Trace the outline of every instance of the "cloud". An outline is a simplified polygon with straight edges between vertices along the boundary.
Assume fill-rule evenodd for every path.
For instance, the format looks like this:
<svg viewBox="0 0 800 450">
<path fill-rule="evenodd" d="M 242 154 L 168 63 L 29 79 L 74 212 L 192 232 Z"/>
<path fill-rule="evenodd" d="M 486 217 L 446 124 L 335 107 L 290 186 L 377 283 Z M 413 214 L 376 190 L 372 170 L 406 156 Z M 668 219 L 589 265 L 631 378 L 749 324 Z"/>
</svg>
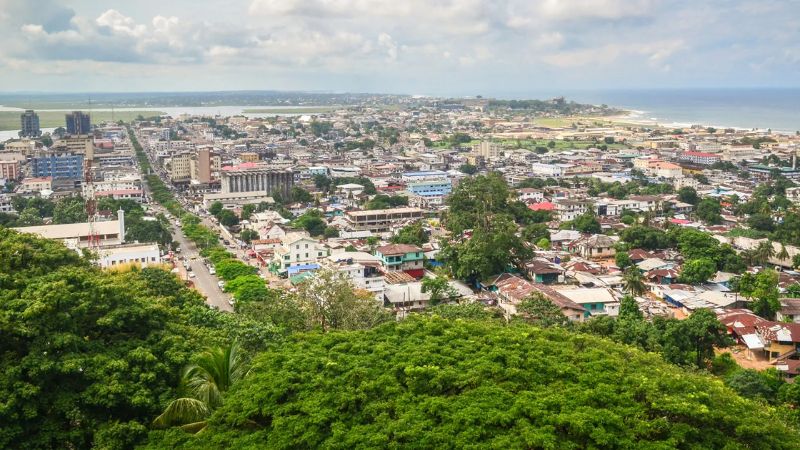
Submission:
<svg viewBox="0 0 800 450">
<path fill-rule="evenodd" d="M 107 81 L 126 86 L 142 77 L 164 83 L 186 81 L 245 88 L 236 80 L 301 80 L 310 89 L 361 89 L 366 79 L 378 86 L 384 81 L 389 92 L 428 86 L 490 90 L 499 82 L 506 88 L 572 83 L 580 87 L 619 83 L 620 79 L 665 84 L 719 78 L 722 83 L 746 84 L 750 80 L 781 84 L 794 83 L 800 67 L 800 24 L 795 1 L 758 3 L 737 0 L 529 0 L 233 0 L 220 9 L 202 0 L 115 2 L 113 7 L 100 7 L 91 2 L 0 0 L 0 64 L 19 73 L 0 73 L 0 86 L 10 81 L 37 84 L 48 70 L 81 83 L 97 79 L 91 71 L 114 74 L 120 78 Z"/>
</svg>

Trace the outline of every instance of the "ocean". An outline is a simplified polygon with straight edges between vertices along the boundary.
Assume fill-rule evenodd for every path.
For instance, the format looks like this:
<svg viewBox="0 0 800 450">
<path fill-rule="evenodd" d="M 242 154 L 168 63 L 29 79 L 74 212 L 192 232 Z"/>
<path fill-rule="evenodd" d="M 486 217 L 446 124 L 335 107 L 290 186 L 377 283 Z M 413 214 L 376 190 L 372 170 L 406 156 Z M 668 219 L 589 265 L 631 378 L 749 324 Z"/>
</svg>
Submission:
<svg viewBox="0 0 800 450">
<path fill-rule="evenodd" d="M 800 129 L 800 88 L 748 88 L 702 89 L 691 89 L 581 90 L 545 91 L 497 95 L 501 98 L 550 98 L 554 96 L 561 96 L 580 103 L 603 104 L 633 111 L 633 120 L 650 120 L 664 126 L 686 126 L 694 124 L 717 127 L 755 128 L 792 133 Z"/>
</svg>

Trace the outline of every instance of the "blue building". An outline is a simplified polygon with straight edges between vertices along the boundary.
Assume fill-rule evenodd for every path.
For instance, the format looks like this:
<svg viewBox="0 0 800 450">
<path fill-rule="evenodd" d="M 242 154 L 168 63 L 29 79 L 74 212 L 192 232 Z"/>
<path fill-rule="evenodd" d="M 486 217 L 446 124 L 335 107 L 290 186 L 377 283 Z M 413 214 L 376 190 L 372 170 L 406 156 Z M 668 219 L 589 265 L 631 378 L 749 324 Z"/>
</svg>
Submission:
<svg viewBox="0 0 800 450">
<path fill-rule="evenodd" d="M 32 168 L 32 173 L 34 177 L 46 177 L 50 176 L 54 179 L 79 179 L 83 177 L 83 166 L 84 154 L 66 153 L 54 153 L 47 155 L 34 157 L 31 162 Z"/>
<path fill-rule="evenodd" d="M 407 190 L 417 195 L 424 197 L 442 197 L 448 195 L 452 189 L 452 185 L 449 179 L 440 179 L 436 180 L 427 180 L 407 183 Z"/>
</svg>

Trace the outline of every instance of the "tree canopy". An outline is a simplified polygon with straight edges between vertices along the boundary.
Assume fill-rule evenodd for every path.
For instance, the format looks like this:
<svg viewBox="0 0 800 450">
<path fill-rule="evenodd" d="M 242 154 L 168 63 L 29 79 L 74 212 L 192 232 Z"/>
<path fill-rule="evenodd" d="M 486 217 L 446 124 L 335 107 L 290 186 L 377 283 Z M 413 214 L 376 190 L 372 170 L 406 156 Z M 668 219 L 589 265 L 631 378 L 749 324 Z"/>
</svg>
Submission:
<svg viewBox="0 0 800 450">
<path fill-rule="evenodd" d="M 780 421 L 768 407 L 742 398 L 711 376 L 689 373 L 663 362 L 659 357 L 594 337 L 573 334 L 560 328 L 542 330 L 525 324 L 510 325 L 465 320 L 451 321 L 435 317 L 418 317 L 360 332 L 303 335 L 294 342 L 257 356 L 245 383 L 236 384 L 203 433 L 194 436 L 183 433 L 160 433 L 154 436 L 159 447 L 186 448 L 208 447 L 331 448 L 392 447 L 447 448 L 797 448 L 800 437 Z"/>
</svg>

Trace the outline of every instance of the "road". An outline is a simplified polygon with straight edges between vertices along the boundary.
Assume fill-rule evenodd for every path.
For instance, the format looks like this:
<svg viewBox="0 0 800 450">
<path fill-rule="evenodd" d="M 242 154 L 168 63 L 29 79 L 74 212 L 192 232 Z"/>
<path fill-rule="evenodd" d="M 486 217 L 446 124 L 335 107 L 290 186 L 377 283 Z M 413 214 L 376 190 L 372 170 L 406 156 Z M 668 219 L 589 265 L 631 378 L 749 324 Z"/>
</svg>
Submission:
<svg viewBox="0 0 800 450">
<path fill-rule="evenodd" d="M 173 226 L 174 230 L 172 233 L 173 238 L 178 244 L 182 251 L 178 256 L 185 256 L 189 258 L 190 267 L 195 276 L 191 280 L 194 284 L 196 290 L 206 298 L 206 303 L 210 306 L 215 307 L 223 311 L 232 312 L 233 308 L 229 303 L 230 295 L 222 291 L 218 285 L 219 280 L 215 275 L 211 275 L 200 257 L 198 248 L 193 242 L 189 241 L 183 233 L 180 227 Z M 157 213 L 163 214 L 167 212 L 162 206 L 156 203 L 151 203 L 149 206 Z M 152 199 L 152 194 L 146 182 L 143 182 L 143 188 L 147 197 Z M 181 273 L 185 273 L 182 266 L 180 267 Z"/>
</svg>

